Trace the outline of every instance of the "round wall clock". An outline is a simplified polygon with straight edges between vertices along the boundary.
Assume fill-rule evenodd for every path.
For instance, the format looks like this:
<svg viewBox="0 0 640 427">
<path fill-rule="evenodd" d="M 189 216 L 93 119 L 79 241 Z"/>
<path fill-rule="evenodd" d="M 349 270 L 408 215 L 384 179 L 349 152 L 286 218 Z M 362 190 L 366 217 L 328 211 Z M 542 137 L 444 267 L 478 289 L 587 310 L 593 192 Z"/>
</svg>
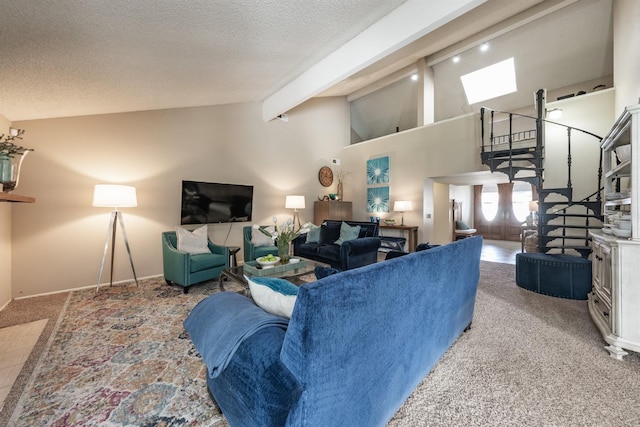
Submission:
<svg viewBox="0 0 640 427">
<path fill-rule="evenodd" d="M 318 173 L 318 179 L 322 186 L 326 187 L 330 186 L 333 182 L 333 173 L 331 169 L 327 166 L 322 166 L 324 167 L 321 167 Z"/>
</svg>

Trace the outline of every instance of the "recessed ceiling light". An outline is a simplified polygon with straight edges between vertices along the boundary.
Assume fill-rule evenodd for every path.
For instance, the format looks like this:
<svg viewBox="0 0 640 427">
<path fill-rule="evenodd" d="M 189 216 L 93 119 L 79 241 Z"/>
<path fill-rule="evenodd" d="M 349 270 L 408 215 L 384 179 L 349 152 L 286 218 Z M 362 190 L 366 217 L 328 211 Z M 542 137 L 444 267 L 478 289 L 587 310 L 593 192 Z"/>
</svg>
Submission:
<svg viewBox="0 0 640 427">
<path fill-rule="evenodd" d="M 417 81 L 418 79 L 418 75 L 416 74 L 412 74 L 411 76 L 411 80 L 413 81 Z"/>
<path fill-rule="evenodd" d="M 472 104 L 489 99 L 515 92 L 517 91 L 514 58 L 508 59 L 460 77 L 467 97 L 468 103 Z"/>
<path fill-rule="evenodd" d="M 480 45 L 480 50 L 483 52 L 485 52 L 489 50 L 489 44 L 486 42 Z"/>
<path fill-rule="evenodd" d="M 452 60 L 454 63 L 458 63 L 460 61 L 460 57 L 457 55 L 453 57 Z"/>
</svg>

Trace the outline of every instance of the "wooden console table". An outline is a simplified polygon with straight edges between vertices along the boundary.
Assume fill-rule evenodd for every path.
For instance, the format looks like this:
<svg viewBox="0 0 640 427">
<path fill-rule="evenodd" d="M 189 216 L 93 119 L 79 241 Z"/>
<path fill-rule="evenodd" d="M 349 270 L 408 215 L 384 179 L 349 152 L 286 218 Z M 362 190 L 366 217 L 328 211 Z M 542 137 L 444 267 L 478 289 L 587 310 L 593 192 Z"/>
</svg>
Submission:
<svg viewBox="0 0 640 427">
<path fill-rule="evenodd" d="M 380 224 L 379 227 L 380 229 L 399 230 L 408 233 L 408 252 L 414 252 L 416 248 L 417 244 L 418 234 L 418 226 L 396 225 L 392 225 Z"/>
</svg>

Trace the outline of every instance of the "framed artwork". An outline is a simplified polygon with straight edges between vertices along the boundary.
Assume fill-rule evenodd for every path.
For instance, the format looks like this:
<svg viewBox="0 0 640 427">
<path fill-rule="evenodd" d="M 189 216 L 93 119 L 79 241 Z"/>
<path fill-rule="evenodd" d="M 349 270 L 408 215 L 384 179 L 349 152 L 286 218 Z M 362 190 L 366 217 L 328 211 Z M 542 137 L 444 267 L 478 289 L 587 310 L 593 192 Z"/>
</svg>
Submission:
<svg viewBox="0 0 640 427">
<path fill-rule="evenodd" d="M 383 187 L 372 187 L 368 188 L 367 193 L 367 212 L 389 212 L 389 207 L 390 203 L 389 196 L 389 189 L 388 185 Z"/>
<path fill-rule="evenodd" d="M 389 183 L 390 169 L 389 156 L 372 159 L 367 161 L 367 184 L 376 184 Z"/>
</svg>

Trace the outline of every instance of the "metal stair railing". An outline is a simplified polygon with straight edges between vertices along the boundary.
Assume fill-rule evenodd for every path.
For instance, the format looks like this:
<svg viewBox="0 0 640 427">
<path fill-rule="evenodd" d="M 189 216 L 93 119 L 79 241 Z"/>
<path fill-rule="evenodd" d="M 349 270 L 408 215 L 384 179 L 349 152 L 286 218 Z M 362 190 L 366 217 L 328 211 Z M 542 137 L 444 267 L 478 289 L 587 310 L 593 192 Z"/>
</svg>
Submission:
<svg viewBox="0 0 640 427">
<path fill-rule="evenodd" d="M 538 224 L 538 251 L 560 249 L 564 254 L 566 249 L 574 249 L 585 258 L 590 252 L 588 230 L 595 227 L 590 225 L 590 217 L 602 221 L 601 205 L 603 154 L 600 149 L 597 182 L 598 190 L 579 201 L 573 201 L 572 178 L 572 132 L 575 130 L 595 138 L 600 142 L 603 138 L 589 131 L 544 119 L 544 90 L 536 91 L 537 117 L 516 113 L 510 113 L 483 107 L 480 112 L 481 126 L 481 152 L 482 162 L 490 167 L 490 171 L 508 174 L 510 181 L 519 180 L 532 183 L 536 188 L 540 196 L 538 207 L 538 217 L 542 220 Z M 544 189 L 543 166 L 544 129 L 542 123 L 547 123 L 567 128 L 567 188 Z M 496 114 L 503 114 L 508 116 L 508 134 L 494 136 L 494 123 Z M 535 130 L 513 132 L 513 116 L 534 120 Z M 534 151 L 526 151 L 526 146 L 518 148 L 514 155 L 514 142 L 522 142 L 534 139 L 526 137 L 535 137 L 536 142 Z M 487 110 L 491 113 L 489 144 L 485 144 L 485 116 Z M 568 202 L 545 202 L 545 198 L 552 193 L 557 193 L 567 198 Z M 586 214 L 570 214 L 567 210 L 574 206 L 585 206 Z M 585 217 L 584 225 L 567 224 L 568 217 Z M 542 213 L 543 205 L 561 204 L 566 205 L 554 211 Z M 567 229 L 584 229 L 586 234 L 582 236 L 567 235 Z M 517 177 L 518 172 L 522 170 L 535 170 L 535 176 Z M 576 247 L 565 244 L 569 240 L 584 240 L 584 246 Z M 514 166 L 514 161 L 527 161 L 534 167 Z M 547 247 L 547 243 L 557 239 L 561 240 L 562 246 Z M 559 215 L 563 216 L 561 224 L 548 224 Z M 551 235 L 550 232 L 562 228 L 561 235 Z M 498 150 L 499 146 L 508 145 L 508 150 Z M 499 167 L 506 162 L 508 167 Z M 521 157 L 525 155 L 531 155 L 534 157 Z M 590 201 L 595 195 L 596 201 Z"/>
</svg>

